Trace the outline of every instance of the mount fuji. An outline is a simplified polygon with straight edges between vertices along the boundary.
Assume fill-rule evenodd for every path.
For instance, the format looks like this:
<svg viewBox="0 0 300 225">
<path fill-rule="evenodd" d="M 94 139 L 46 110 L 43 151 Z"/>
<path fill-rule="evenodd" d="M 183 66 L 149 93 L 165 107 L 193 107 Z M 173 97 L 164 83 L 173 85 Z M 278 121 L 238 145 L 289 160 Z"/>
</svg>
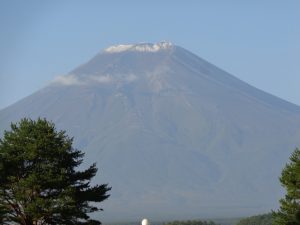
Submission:
<svg viewBox="0 0 300 225">
<path fill-rule="evenodd" d="M 264 92 L 240 80 L 183 48 L 167 42 L 161 42 L 154 44 L 148 43 L 112 46 L 105 49 L 89 61 L 64 76 L 59 76 L 43 89 L 0 111 L 0 132 L 9 129 L 10 122 L 17 122 L 23 117 L 37 118 L 44 117 L 54 122 L 59 129 L 66 130 L 69 135 L 74 137 L 74 146 L 85 152 L 85 166 L 97 161 L 98 173 L 94 183 L 107 183 L 112 186 L 111 197 L 103 203 L 104 212 L 99 215 L 102 221 L 136 220 L 146 216 L 151 220 L 211 217 L 226 217 L 250 215 L 269 211 L 278 207 L 278 201 L 283 193 L 278 178 L 283 167 L 293 149 L 300 144 L 300 107 Z"/>
</svg>

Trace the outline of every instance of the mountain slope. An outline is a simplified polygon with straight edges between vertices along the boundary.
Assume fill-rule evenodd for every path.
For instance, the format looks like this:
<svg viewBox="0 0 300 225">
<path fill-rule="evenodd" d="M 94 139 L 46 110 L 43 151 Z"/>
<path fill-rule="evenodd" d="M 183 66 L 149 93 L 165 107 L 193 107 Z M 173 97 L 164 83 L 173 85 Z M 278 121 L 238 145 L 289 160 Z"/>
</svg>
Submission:
<svg viewBox="0 0 300 225">
<path fill-rule="evenodd" d="M 246 215 L 274 209 L 281 194 L 278 176 L 291 151 L 300 143 L 300 107 L 292 104 L 261 91 L 245 83 L 186 50 L 178 46 L 163 42 L 156 44 L 120 45 L 110 47 L 102 51 L 91 60 L 66 75 L 58 78 L 50 85 L 0 112 L 0 130 L 7 129 L 11 121 L 16 121 L 25 116 L 33 118 L 40 116 L 49 118 L 61 129 L 65 129 L 70 135 L 75 137 L 75 145 L 86 152 L 87 163 L 97 162 L 101 172 L 95 181 L 108 183 L 113 186 L 111 198 L 104 203 L 104 220 L 138 219 L 144 215 L 157 219 L 227 216 L 235 216 Z"/>
</svg>

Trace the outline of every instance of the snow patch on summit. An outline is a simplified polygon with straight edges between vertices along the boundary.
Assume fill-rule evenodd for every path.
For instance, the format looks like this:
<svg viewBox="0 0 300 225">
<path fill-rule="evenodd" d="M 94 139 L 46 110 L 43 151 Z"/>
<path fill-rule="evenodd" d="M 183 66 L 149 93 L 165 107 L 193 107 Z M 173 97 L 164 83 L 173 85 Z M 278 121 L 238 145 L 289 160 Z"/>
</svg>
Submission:
<svg viewBox="0 0 300 225">
<path fill-rule="evenodd" d="M 133 45 L 113 45 L 115 46 L 111 46 L 105 49 L 105 50 L 103 51 L 112 53 L 115 52 L 120 52 L 125 51 L 133 47 Z"/>
<path fill-rule="evenodd" d="M 147 52 L 156 52 L 161 50 L 165 50 L 173 47 L 173 44 L 169 42 L 160 42 L 158 43 L 152 44 L 144 43 L 138 44 L 132 45 L 134 44 L 122 45 L 116 45 L 109 47 L 104 50 L 104 52 L 109 53 L 115 53 L 127 51 Z"/>
</svg>

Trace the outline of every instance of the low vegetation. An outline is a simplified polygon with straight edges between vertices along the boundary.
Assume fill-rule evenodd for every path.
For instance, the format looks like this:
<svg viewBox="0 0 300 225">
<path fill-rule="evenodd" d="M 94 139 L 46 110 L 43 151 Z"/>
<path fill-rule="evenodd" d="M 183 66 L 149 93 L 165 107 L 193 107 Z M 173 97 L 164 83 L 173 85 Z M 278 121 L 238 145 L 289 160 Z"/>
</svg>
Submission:
<svg viewBox="0 0 300 225">
<path fill-rule="evenodd" d="M 194 220 L 189 220 L 185 221 L 175 221 L 164 223 L 164 225 L 218 225 L 214 222 L 210 221 Z"/>
<path fill-rule="evenodd" d="M 253 216 L 246 218 L 240 220 L 236 225 L 272 225 L 272 213 L 268 213 L 268 214 L 259 215 L 255 216 Z"/>
</svg>

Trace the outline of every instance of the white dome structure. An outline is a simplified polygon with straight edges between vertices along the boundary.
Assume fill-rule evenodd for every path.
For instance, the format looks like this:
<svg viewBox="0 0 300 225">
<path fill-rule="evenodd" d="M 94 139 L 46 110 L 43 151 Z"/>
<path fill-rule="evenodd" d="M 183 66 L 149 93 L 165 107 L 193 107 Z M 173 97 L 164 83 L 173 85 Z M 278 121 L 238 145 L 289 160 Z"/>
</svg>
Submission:
<svg viewBox="0 0 300 225">
<path fill-rule="evenodd" d="M 150 225 L 150 224 L 149 220 L 145 218 L 145 220 L 144 218 L 141 222 L 141 225 Z"/>
</svg>

